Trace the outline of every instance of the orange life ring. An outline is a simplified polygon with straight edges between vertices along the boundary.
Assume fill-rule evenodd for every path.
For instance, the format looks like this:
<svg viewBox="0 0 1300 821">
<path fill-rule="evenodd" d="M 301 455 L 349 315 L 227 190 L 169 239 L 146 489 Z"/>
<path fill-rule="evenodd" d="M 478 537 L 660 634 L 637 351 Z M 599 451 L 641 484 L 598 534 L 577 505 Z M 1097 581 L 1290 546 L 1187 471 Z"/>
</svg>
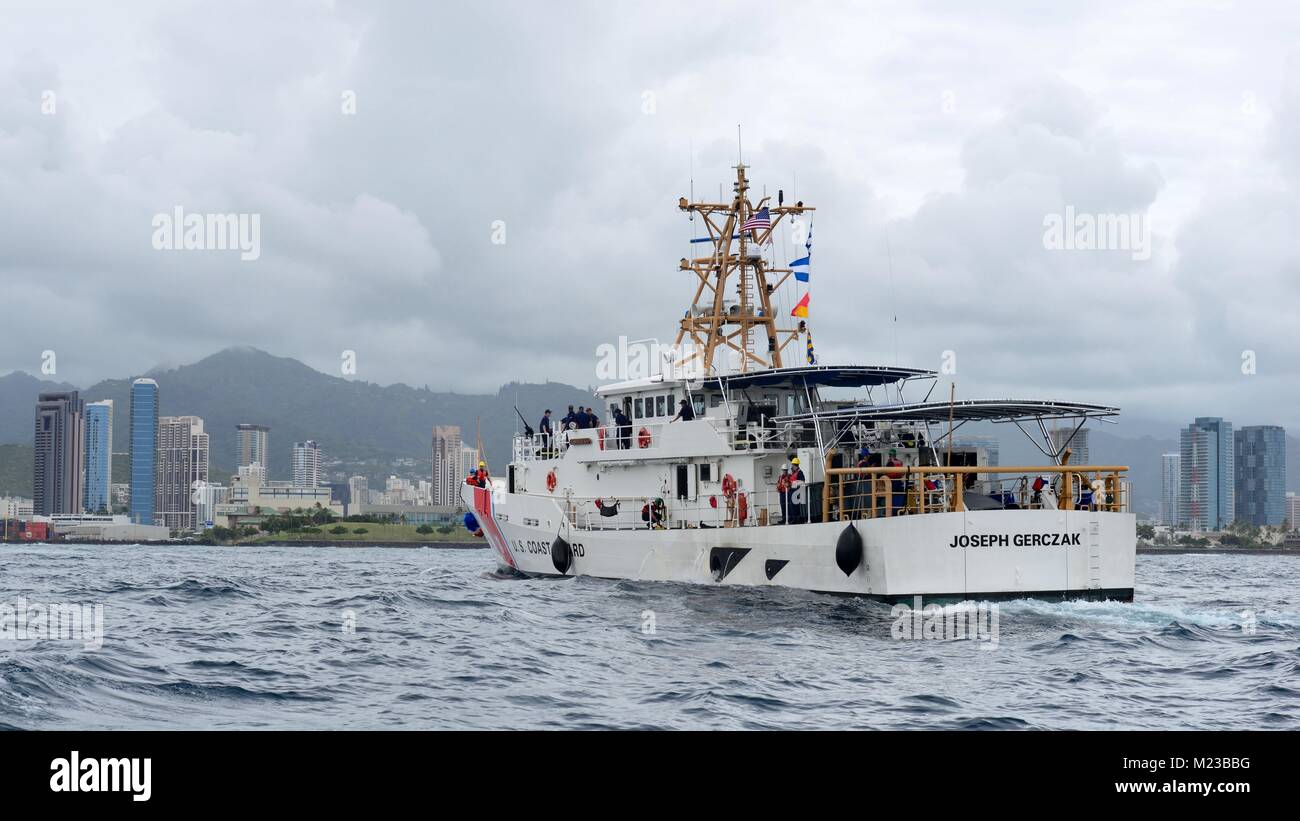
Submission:
<svg viewBox="0 0 1300 821">
<path fill-rule="evenodd" d="M 551 470 L 547 475 L 546 480 L 546 484 L 548 491 L 553 493 L 557 485 L 557 476 L 555 471 Z"/>
<path fill-rule="evenodd" d="M 638 433 L 638 446 L 643 449 L 648 448 L 651 443 L 651 435 L 648 429 L 642 426 Z"/>
<path fill-rule="evenodd" d="M 748 507 L 746 495 L 742 493 L 738 498 L 738 520 L 742 525 L 746 520 L 748 512 Z"/>
<path fill-rule="evenodd" d="M 722 480 L 722 491 L 724 496 L 729 499 L 733 498 L 736 494 L 737 486 L 736 481 L 731 474 L 725 474 Z"/>
</svg>

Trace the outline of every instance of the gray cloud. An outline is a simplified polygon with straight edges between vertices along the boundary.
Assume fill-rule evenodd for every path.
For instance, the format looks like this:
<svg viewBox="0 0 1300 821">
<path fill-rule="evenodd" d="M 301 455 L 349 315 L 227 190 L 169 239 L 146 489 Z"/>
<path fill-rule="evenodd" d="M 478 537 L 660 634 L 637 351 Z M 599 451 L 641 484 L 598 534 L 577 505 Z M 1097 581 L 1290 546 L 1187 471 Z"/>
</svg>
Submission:
<svg viewBox="0 0 1300 821">
<path fill-rule="evenodd" d="M 675 269 L 694 227 L 673 207 L 694 181 L 697 195 L 715 194 L 736 160 L 735 123 L 744 123 L 746 160 L 757 183 L 817 205 L 812 322 L 822 360 L 894 362 L 937 368 L 942 351 L 957 351 L 961 394 L 1093 398 L 1161 418 L 1207 413 L 1300 426 L 1296 396 L 1300 132 L 1300 81 L 1293 66 L 1298 12 L 1287 7 L 1249 14 L 1203 7 L 1178 14 L 1114 3 L 1043 14 L 1030 4 L 779 7 L 494 3 L 447 9 L 420 4 L 169 4 L 84 10 L 62 20 L 40 6 L 11 12 L 0 36 L 0 280 L 5 298 L 0 370 L 36 370 L 42 349 L 58 350 L 61 379 L 81 383 L 196 359 L 226 345 L 255 345 L 336 373 L 341 350 L 356 350 L 363 379 L 486 391 L 511 378 L 593 383 L 596 346 L 619 337 L 670 339 L 689 298 L 689 278 Z M 177 205 L 194 212 L 239 211 L 262 215 L 262 258 L 250 263 L 229 252 L 159 252 L 150 247 L 150 218 Z M 1063 252 L 1043 248 L 1043 217 L 1071 206 L 1082 212 L 1150 212 L 1156 247 L 1146 262 L 1121 251 Z M 1258 353 L 1259 374 L 1240 374 L 1242 350 Z M 491 243 L 493 221 L 505 221 L 507 244 Z M 356 92 L 356 115 L 340 112 L 343 92 Z M 41 114 L 46 89 L 56 92 L 57 114 Z"/>
</svg>

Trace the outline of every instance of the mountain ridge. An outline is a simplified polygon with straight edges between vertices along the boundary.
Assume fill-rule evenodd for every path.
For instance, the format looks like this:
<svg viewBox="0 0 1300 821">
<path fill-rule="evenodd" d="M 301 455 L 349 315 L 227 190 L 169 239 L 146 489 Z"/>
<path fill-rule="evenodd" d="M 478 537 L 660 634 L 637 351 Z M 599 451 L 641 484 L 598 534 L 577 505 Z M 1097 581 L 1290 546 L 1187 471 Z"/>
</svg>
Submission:
<svg viewBox="0 0 1300 821">
<path fill-rule="evenodd" d="M 160 415 L 196 415 L 202 417 L 210 437 L 210 461 L 218 470 L 233 471 L 235 459 L 235 425 L 243 422 L 269 425 L 270 474 L 276 478 L 289 478 L 293 442 L 313 439 L 319 442 L 327 460 L 340 459 L 375 480 L 394 472 L 395 460 L 415 460 L 412 475 L 429 474 L 433 425 L 459 425 L 467 444 L 474 445 L 476 423 L 481 423 L 485 453 L 494 467 L 502 468 L 510 455 L 510 440 L 518 424 L 513 405 L 515 391 L 528 424 L 536 425 L 545 407 L 562 408 L 568 404 L 595 404 L 596 399 L 584 390 L 560 383 L 507 383 L 495 395 L 440 392 L 398 383 L 386 386 L 322 373 L 297 360 L 242 346 L 223 349 L 189 365 L 153 369 L 146 374 L 160 383 Z M 33 408 L 39 391 L 76 388 L 15 372 L 0 379 L 0 442 L 31 445 Z M 103 380 L 81 391 L 86 401 L 114 400 L 114 450 L 128 450 L 129 390 L 134 377 Z"/>
</svg>

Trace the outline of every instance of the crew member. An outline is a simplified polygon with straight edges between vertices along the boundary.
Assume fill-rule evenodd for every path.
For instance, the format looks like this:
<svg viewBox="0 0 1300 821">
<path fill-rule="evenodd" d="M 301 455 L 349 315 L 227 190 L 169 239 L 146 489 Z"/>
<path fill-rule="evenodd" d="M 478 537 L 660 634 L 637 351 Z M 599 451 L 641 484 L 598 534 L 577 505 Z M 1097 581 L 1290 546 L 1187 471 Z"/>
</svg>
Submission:
<svg viewBox="0 0 1300 821">
<path fill-rule="evenodd" d="M 660 496 L 652 502 L 648 502 L 643 506 L 642 513 L 642 520 L 647 523 L 649 529 L 662 529 L 666 511 L 666 504 Z"/>
<path fill-rule="evenodd" d="M 574 405 L 569 405 L 567 414 L 561 419 L 561 430 L 569 430 L 575 421 Z"/>
<path fill-rule="evenodd" d="M 539 431 L 541 436 L 543 452 L 550 452 L 552 438 L 551 415 L 551 409 L 546 409 L 539 425 Z"/>
<path fill-rule="evenodd" d="M 891 480 L 892 502 L 893 514 L 897 515 L 906 505 L 906 484 L 903 478 L 905 473 L 900 470 L 892 470 L 885 473 Z M 903 468 L 903 463 L 897 458 L 897 451 L 891 448 L 886 466 L 893 468 Z"/>
<path fill-rule="evenodd" d="M 790 466 L 788 463 L 782 465 L 780 474 L 776 484 L 781 511 L 781 523 L 785 524 L 789 523 L 788 513 L 789 509 L 790 479 Z"/>
<path fill-rule="evenodd" d="M 578 429 L 584 429 L 589 427 L 589 417 L 582 406 L 579 406 L 572 420 L 574 425 Z"/>
<path fill-rule="evenodd" d="M 617 447 L 620 449 L 631 449 L 632 424 L 631 420 L 620 407 L 615 406 L 613 410 L 613 419 L 614 423 L 617 427 Z"/>
<path fill-rule="evenodd" d="M 485 461 L 478 461 L 478 469 L 475 476 L 477 485 L 484 488 L 488 487 L 490 478 Z"/>
<path fill-rule="evenodd" d="M 855 512 L 865 511 L 868 503 L 870 484 L 872 477 L 864 472 L 858 474 L 855 480 L 849 484 L 850 500 L 848 506 L 851 514 Z M 870 466 L 870 452 L 868 447 L 861 447 L 858 454 L 859 458 L 855 464 L 855 468 L 864 469 Z"/>
<path fill-rule="evenodd" d="M 670 421 L 693 421 L 695 418 L 695 413 L 693 408 L 687 399 L 681 399 L 679 405 L 679 410 L 676 416 Z"/>
<path fill-rule="evenodd" d="M 797 456 L 791 459 L 790 488 L 790 516 L 794 523 L 808 523 L 807 502 L 806 498 L 807 488 L 805 476 L 800 467 L 800 461 Z"/>
</svg>

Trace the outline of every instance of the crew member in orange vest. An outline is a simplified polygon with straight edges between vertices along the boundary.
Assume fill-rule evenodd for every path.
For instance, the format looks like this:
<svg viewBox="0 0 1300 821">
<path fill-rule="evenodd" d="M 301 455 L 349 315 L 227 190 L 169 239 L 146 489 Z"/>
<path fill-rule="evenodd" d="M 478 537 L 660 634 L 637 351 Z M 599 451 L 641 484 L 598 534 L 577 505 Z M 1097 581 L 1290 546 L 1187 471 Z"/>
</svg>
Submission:
<svg viewBox="0 0 1300 821">
<path fill-rule="evenodd" d="M 478 468 L 475 478 L 477 486 L 485 488 L 488 487 L 490 478 L 484 461 L 479 461 Z"/>
<path fill-rule="evenodd" d="M 789 524 L 790 464 L 784 464 L 781 469 L 776 485 L 781 511 L 781 524 Z"/>
<path fill-rule="evenodd" d="M 791 523 L 806 523 L 810 522 L 808 515 L 806 477 L 800 466 L 800 460 L 794 456 L 791 460 L 791 471 L 789 479 L 789 514 Z"/>
<path fill-rule="evenodd" d="M 906 505 L 906 484 L 903 478 L 904 471 L 888 471 L 886 475 L 892 480 L 891 484 L 893 513 L 895 514 Z M 887 467 L 903 467 L 903 463 L 897 458 L 897 453 L 895 449 L 890 449 L 889 458 L 886 464 Z"/>
</svg>

